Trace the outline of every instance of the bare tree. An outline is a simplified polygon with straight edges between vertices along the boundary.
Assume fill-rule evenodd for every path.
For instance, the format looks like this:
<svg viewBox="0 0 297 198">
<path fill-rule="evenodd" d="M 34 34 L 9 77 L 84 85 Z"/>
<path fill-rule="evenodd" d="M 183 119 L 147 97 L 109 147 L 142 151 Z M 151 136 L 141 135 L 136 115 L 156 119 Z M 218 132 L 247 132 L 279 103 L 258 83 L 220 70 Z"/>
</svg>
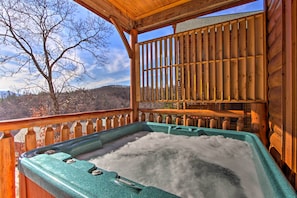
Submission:
<svg viewBox="0 0 297 198">
<path fill-rule="evenodd" d="M 105 51 L 108 46 L 107 40 L 111 32 L 111 26 L 98 17 L 92 15 L 81 9 L 73 2 L 69 0 L 0 0 L 0 57 L 1 71 L 5 70 L 5 74 L 8 75 L 8 71 L 11 75 L 27 72 L 25 81 L 30 82 L 23 88 L 37 88 L 42 91 L 49 93 L 53 103 L 55 115 L 59 113 L 59 94 L 72 85 L 73 81 L 80 80 L 87 74 L 87 65 L 96 65 L 104 63 L 107 59 L 104 55 Z M 6 64 L 13 65 L 13 67 L 1 67 Z M 40 83 L 40 79 L 43 79 L 44 84 Z"/>
</svg>

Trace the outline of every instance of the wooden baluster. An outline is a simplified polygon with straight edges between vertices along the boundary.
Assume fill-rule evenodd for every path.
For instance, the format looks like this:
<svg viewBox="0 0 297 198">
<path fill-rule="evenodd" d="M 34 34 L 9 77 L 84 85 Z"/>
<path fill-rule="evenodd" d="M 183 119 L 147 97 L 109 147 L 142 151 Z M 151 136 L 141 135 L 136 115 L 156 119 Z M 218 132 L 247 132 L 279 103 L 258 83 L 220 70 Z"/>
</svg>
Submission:
<svg viewBox="0 0 297 198">
<path fill-rule="evenodd" d="M 180 125 L 181 121 L 181 118 L 178 116 L 177 115 L 175 122 L 176 125 Z"/>
<path fill-rule="evenodd" d="M 192 126 L 193 124 L 193 119 L 189 117 L 187 117 L 185 123 L 186 126 Z"/>
<path fill-rule="evenodd" d="M 141 114 L 141 122 L 145 122 L 145 113 L 143 111 Z"/>
<path fill-rule="evenodd" d="M 28 151 L 36 148 L 37 146 L 36 138 L 36 134 L 33 128 L 29 128 L 27 134 L 25 136 L 25 151 Z"/>
<path fill-rule="evenodd" d="M 154 114 L 153 113 L 149 113 L 149 122 L 154 122 Z"/>
<path fill-rule="evenodd" d="M 113 128 L 119 127 L 119 120 L 117 116 L 115 114 L 113 117 Z"/>
<path fill-rule="evenodd" d="M 166 124 L 171 124 L 172 123 L 172 119 L 171 115 L 167 115 L 166 118 Z"/>
<path fill-rule="evenodd" d="M 130 124 L 131 120 L 130 122 L 130 115 L 128 113 L 125 117 L 125 125 L 126 125 Z"/>
<path fill-rule="evenodd" d="M 15 153 L 14 142 L 14 138 L 10 133 L 9 131 L 5 131 L 3 135 L 4 135 L 0 140 L 0 189 L 1 195 L 0 196 L 7 197 L 15 197 Z M 36 141 L 35 139 L 35 143 L 36 145 Z"/>
<path fill-rule="evenodd" d="M 111 119 L 108 117 L 106 117 L 106 124 L 105 128 L 106 130 L 111 129 Z"/>
<path fill-rule="evenodd" d="M 87 135 L 90 134 L 94 133 L 94 129 L 93 122 L 91 119 L 87 121 L 86 126 L 86 131 Z"/>
<path fill-rule="evenodd" d="M 162 115 L 160 114 L 158 114 L 157 118 L 157 122 L 160 123 L 162 123 Z"/>
<path fill-rule="evenodd" d="M 227 117 L 225 117 L 223 122 L 222 125 L 222 129 L 226 130 L 230 129 L 230 119 Z"/>
<path fill-rule="evenodd" d="M 61 140 L 62 142 L 68 140 L 69 140 L 70 134 L 70 130 L 67 123 L 65 123 L 62 125 L 61 132 Z"/>
<path fill-rule="evenodd" d="M 45 145 L 49 145 L 54 144 L 54 131 L 52 127 L 50 126 L 48 127 L 47 128 L 45 134 Z"/>
<path fill-rule="evenodd" d="M 210 122 L 209 127 L 212 128 L 217 128 L 217 120 L 213 118 L 209 120 L 211 121 Z"/>
<path fill-rule="evenodd" d="M 197 126 L 200 127 L 205 127 L 206 125 L 205 124 L 205 120 L 201 118 L 200 119 L 199 117 Z"/>
<path fill-rule="evenodd" d="M 120 115 L 119 118 L 119 126 L 124 126 L 125 124 L 125 120 L 123 115 Z"/>
<path fill-rule="evenodd" d="M 239 131 L 243 131 L 244 127 L 244 121 L 242 117 L 239 117 L 237 121 L 237 123 L 236 130 Z"/>
<path fill-rule="evenodd" d="M 82 126 L 80 122 L 81 121 L 77 121 L 74 128 L 74 137 L 77 138 L 82 136 Z"/>
<path fill-rule="evenodd" d="M 102 119 L 101 118 L 97 118 L 96 121 L 96 131 L 99 132 L 103 130 L 102 121 Z"/>
</svg>

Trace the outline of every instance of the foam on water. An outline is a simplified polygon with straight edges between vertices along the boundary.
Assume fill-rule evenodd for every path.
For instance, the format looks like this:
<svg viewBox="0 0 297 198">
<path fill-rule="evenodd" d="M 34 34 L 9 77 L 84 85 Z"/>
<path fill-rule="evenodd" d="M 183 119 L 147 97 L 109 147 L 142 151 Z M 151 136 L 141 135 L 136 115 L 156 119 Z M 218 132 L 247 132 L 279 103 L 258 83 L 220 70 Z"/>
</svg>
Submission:
<svg viewBox="0 0 297 198">
<path fill-rule="evenodd" d="M 228 198 L 263 197 L 258 180 L 253 159 L 252 151 L 247 143 L 243 141 L 227 138 L 220 136 L 208 136 L 190 137 L 186 136 L 170 135 L 162 133 L 151 133 L 143 137 L 103 156 L 99 156 L 90 160 L 95 165 L 106 170 L 112 171 L 116 171 L 119 175 L 145 185 L 154 186 L 162 189 L 182 197 L 195 197 Z"/>
</svg>

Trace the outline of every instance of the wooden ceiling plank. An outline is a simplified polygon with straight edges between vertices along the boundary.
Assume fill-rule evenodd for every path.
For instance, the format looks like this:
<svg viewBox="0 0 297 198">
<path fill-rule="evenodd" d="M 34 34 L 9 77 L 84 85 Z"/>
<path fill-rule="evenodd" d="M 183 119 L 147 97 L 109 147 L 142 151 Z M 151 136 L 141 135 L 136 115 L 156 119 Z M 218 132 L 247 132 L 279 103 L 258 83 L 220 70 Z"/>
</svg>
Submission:
<svg viewBox="0 0 297 198">
<path fill-rule="evenodd" d="M 73 0 L 76 2 L 87 9 L 98 15 L 111 23 L 113 23 L 110 21 L 110 17 L 113 16 L 118 19 L 118 24 L 127 32 L 129 32 L 132 28 L 133 30 L 134 23 L 129 16 L 128 16 L 124 14 L 113 5 L 107 1 L 105 0 L 95 0 L 97 1 L 91 0 Z"/>
<path fill-rule="evenodd" d="M 230 1 L 220 0 L 211 0 L 207 1 L 203 1 L 191 1 L 187 3 L 171 8 L 144 18 L 140 19 L 136 21 L 136 28 L 140 34 L 141 33 L 153 30 L 159 28 L 171 25 L 190 19 L 207 14 L 217 11 L 240 5 L 251 2 L 256 0 L 234 0 Z"/>
<path fill-rule="evenodd" d="M 161 12 L 175 7 L 186 3 L 192 0 L 179 0 L 181 1 L 177 1 L 166 5 L 155 9 L 153 9 L 150 11 L 136 17 L 135 16 L 135 20 L 138 20 L 144 18 L 148 16 L 155 15 L 153 14 L 159 13 Z"/>
</svg>

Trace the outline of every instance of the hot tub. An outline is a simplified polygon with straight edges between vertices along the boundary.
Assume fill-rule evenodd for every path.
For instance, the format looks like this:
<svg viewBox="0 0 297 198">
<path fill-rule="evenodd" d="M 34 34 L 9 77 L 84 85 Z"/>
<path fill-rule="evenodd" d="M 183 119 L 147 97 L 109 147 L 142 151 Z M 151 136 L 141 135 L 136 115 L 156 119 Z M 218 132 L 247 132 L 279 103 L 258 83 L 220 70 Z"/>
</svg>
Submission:
<svg viewBox="0 0 297 198">
<path fill-rule="evenodd" d="M 155 198 L 180 197 L 175 194 L 166 191 L 155 186 L 148 186 L 125 177 L 112 170 L 106 170 L 96 166 L 87 160 L 95 156 L 99 156 L 118 149 L 126 145 L 127 143 L 135 140 L 153 132 L 161 132 L 172 135 L 195 136 L 224 136 L 222 137 L 243 141 L 248 144 L 252 152 L 254 165 L 258 183 L 264 197 L 296 197 L 296 193 L 287 181 L 277 166 L 259 140 L 257 136 L 244 132 L 193 127 L 188 127 L 173 125 L 152 123 L 148 122 L 141 122 L 110 130 L 90 135 L 45 147 L 33 150 L 22 155 L 19 160 L 19 168 L 21 175 L 21 195 L 24 197 L 38 197 L 42 194 L 43 197 L 126 197 L 157 197 Z M 216 169 L 222 169 L 223 174 L 229 176 L 231 173 L 217 165 L 209 164 Z M 197 166 L 202 166 L 207 167 L 204 162 L 197 162 Z M 207 186 L 207 189 L 213 190 L 211 186 Z M 238 186 L 238 182 L 230 181 Z M 128 166 L 126 163 L 122 166 Z M 211 169 L 204 169 L 209 171 Z"/>
</svg>

